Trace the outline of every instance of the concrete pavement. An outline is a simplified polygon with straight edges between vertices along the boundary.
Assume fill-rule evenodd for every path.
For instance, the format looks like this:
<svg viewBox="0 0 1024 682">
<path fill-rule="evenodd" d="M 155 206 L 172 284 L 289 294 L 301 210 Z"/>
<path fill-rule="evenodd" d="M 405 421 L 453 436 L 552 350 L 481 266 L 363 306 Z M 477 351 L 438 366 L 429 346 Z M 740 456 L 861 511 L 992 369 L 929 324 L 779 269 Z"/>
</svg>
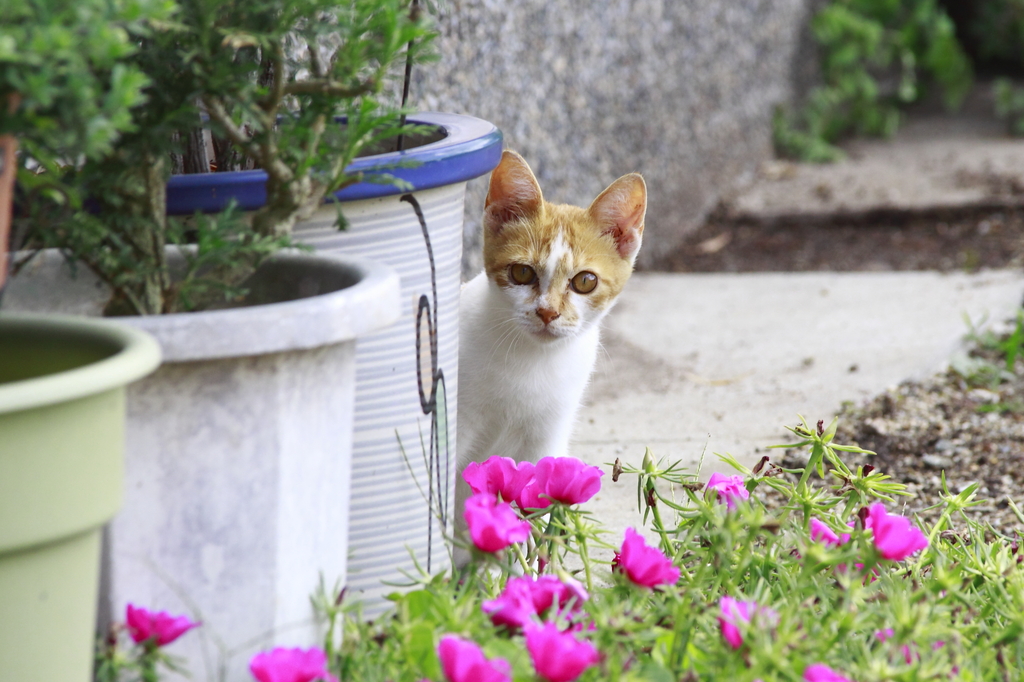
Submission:
<svg viewBox="0 0 1024 682">
<path fill-rule="evenodd" d="M 686 460 L 694 467 L 706 445 L 704 480 L 713 470 L 730 471 L 711 453 L 728 452 L 750 467 L 765 446 L 789 441 L 784 426 L 796 424 L 798 412 L 811 421 L 831 419 L 844 401 L 862 401 L 905 379 L 924 376 L 944 368 L 968 330 L 965 320 L 997 322 L 1012 316 L 1024 297 L 1024 272 L 996 271 L 974 274 L 921 272 L 857 273 L 679 274 L 636 273 L 605 323 L 602 352 L 577 427 L 570 453 L 593 464 L 612 462 L 616 457 L 639 466 L 647 445 L 658 456 Z M 608 540 L 618 543 L 625 527 L 638 524 L 635 482 L 613 484 L 608 476 L 601 493 L 587 505 L 613 534 Z"/>
</svg>

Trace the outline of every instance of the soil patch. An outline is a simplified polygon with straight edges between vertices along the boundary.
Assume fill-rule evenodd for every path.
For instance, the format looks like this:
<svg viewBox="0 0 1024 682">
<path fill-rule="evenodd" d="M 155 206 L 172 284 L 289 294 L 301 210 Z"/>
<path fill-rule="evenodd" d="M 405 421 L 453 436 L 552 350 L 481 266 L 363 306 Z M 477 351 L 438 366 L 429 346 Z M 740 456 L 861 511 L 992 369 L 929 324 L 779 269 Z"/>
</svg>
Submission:
<svg viewBox="0 0 1024 682">
<path fill-rule="evenodd" d="M 1024 207 L 1002 207 L 976 207 L 920 212 L 877 211 L 854 216 L 837 216 L 825 222 L 789 220 L 765 222 L 737 221 L 714 216 L 659 263 L 656 269 L 677 272 L 859 271 L 966 270 L 1024 266 Z"/>
<path fill-rule="evenodd" d="M 974 483 L 978 484 L 975 499 L 979 504 L 964 511 L 965 516 L 1012 537 L 1018 531 L 1024 538 L 1024 519 L 1013 505 L 1024 506 L 1024 363 L 1017 362 L 1016 372 L 1008 372 L 992 350 L 975 348 L 969 357 L 954 360 L 954 368 L 921 382 L 906 382 L 860 406 L 848 405 L 841 411 L 835 443 L 852 444 L 877 453 L 873 456 L 841 453 L 848 466 L 869 465 L 906 485 L 911 497 L 895 497 L 896 503 L 905 514 L 918 514 L 927 529 L 938 520 L 945 507 L 943 494 L 957 495 Z M 806 453 L 788 450 L 780 463 L 787 468 L 804 466 Z M 965 527 L 962 516 L 952 519 L 957 528 Z"/>
</svg>

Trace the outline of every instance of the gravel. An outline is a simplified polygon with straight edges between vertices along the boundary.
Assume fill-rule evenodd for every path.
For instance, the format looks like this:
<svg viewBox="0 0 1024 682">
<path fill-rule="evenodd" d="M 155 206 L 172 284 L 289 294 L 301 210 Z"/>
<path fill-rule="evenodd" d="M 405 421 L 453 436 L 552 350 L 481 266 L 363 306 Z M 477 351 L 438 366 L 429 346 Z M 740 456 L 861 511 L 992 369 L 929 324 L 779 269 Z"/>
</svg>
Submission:
<svg viewBox="0 0 1024 682">
<path fill-rule="evenodd" d="M 949 494 L 957 494 L 976 481 L 979 486 L 974 500 L 981 503 L 964 511 L 967 517 L 989 525 L 1000 534 L 1024 536 L 1024 521 L 1010 502 L 1024 509 L 1024 359 L 1017 359 L 1011 371 L 1006 369 L 1006 355 L 996 347 L 1010 336 L 1008 330 L 1001 334 L 991 333 L 972 340 L 967 353 L 954 359 L 949 370 L 922 381 L 907 381 L 859 405 L 846 404 L 840 414 L 835 443 L 850 444 L 878 453 L 874 455 L 841 454 L 849 467 L 867 463 L 906 486 L 911 496 L 896 498 L 904 514 L 917 515 L 926 529 L 942 514 L 943 474 Z M 780 463 L 787 468 L 802 466 L 804 453 L 788 450 Z M 959 530 L 966 526 L 962 517 L 952 519 Z"/>
</svg>

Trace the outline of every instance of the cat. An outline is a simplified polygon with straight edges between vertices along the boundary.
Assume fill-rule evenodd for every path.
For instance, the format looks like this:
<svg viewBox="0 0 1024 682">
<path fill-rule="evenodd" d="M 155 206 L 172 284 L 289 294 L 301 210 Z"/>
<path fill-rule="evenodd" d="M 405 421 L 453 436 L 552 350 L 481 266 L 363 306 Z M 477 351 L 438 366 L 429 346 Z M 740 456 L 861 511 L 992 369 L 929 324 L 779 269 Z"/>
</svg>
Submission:
<svg viewBox="0 0 1024 682">
<path fill-rule="evenodd" d="M 646 183 L 638 173 L 626 174 L 611 184 L 587 208 L 547 203 L 529 165 L 518 153 L 506 149 L 491 176 L 483 216 L 484 271 L 464 285 L 460 302 L 457 458 L 456 530 L 464 528 L 462 509 L 470 492 L 460 473 L 471 462 L 481 462 L 494 455 L 535 462 L 543 456 L 566 456 L 576 415 L 596 360 L 599 345 L 600 321 L 609 312 L 631 274 L 642 239 L 647 200 Z"/>
</svg>

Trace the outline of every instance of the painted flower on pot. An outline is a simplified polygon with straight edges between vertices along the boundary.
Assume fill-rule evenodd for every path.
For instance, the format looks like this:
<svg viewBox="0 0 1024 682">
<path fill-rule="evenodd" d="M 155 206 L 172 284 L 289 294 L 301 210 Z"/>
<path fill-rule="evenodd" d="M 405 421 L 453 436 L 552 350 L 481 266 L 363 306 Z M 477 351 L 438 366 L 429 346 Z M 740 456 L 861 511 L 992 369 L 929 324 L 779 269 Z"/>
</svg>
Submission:
<svg viewBox="0 0 1024 682">
<path fill-rule="evenodd" d="M 511 667 L 505 659 L 498 658 L 488 660 L 480 647 L 473 642 L 451 635 L 447 635 L 442 638 L 437 651 L 445 677 L 450 682 L 511 682 Z"/>
<path fill-rule="evenodd" d="M 278 647 L 270 651 L 256 654 L 250 661 L 250 671 L 258 682 L 337 682 L 336 678 L 330 674 L 327 668 L 327 657 L 321 649 L 315 647 L 307 649 Z"/>
<path fill-rule="evenodd" d="M 557 624 L 548 622 L 542 625 L 532 624 L 526 627 L 526 646 L 538 675 L 549 682 L 573 682 L 588 668 L 597 663 L 600 657 L 596 648 L 590 642 L 578 640 L 572 631 L 562 631 Z"/>
<path fill-rule="evenodd" d="M 601 488 L 600 478 L 605 474 L 598 467 L 589 465 L 576 458 L 570 457 L 544 457 L 538 461 L 534 470 L 534 480 L 522 490 L 517 500 L 521 509 L 532 509 L 545 508 L 555 501 L 565 504 L 581 504 L 591 499 Z"/>
<path fill-rule="evenodd" d="M 864 526 L 871 531 L 874 544 L 884 558 L 890 560 L 899 561 L 928 546 L 929 542 L 925 534 L 912 525 L 909 519 L 903 516 L 887 513 L 882 503 L 874 503 L 869 507 L 864 522 Z"/>
<path fill-rule="evenodd" d="M 619 553 L 614 556 L 613 569 L 623 572 L 635 584 L 646 587 L 653 587 L 664 584 L 673 584 L 679 579 L 680 571 L 659 549 L 647 545 L 643 537 L 632 528 L 626 528 L 625 537 Z"/>
<path fill-rule="evenodd" d="M 157 646 L 164 646 L 173 642 L 186 632 L 200 625 L 183 615 L 179 616 L 173 616 L 164 611 L 155 612 L 129 603 L 126 610 L 126 623 L 129 634 L 133 641 L 137 643 L 151 642 Z"/>
<path fill-rule="evenodd" d="M 505 502 L 498 502 L 491 493 L 479 493 L 466 500 L 464 513 L 473 543 L 479 549 L 485 552 L 496 552 L 513 543 L 524 541 L 530 535 L 531 525 L 516 514 L 511 505 Z"/>
<path fill-rule="evenodd" d="M 500 494 L 502 501 L 510 502 L 518 499 L 524 487 L 532 481 L 534 476 L 535 465 L 529 461 L 518 462 L 509 457 L 492 456 L 482 463 L 472 462 L 463 470 L 462 476 L 473 492 L 477 494 L 481 493 Z"/>
</svg>

